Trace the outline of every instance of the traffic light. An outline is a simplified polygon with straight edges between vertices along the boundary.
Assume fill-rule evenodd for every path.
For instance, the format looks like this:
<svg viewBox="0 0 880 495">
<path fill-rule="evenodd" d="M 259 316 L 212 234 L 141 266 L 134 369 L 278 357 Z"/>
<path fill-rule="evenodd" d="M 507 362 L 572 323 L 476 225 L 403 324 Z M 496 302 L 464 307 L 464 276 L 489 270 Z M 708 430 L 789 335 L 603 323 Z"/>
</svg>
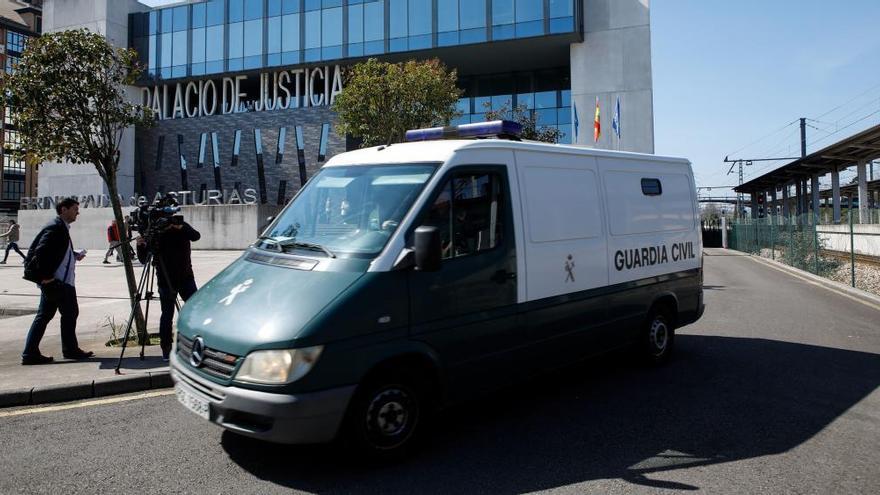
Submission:
<svg viewBox="0 0 880 495">
<path fill-rule="evenodd" d="M 757 199 L 758 217 L 762 219 L 765 215 L 764 214 L 764 194 L 763 193 L 757 195 Z"/>
</svg>

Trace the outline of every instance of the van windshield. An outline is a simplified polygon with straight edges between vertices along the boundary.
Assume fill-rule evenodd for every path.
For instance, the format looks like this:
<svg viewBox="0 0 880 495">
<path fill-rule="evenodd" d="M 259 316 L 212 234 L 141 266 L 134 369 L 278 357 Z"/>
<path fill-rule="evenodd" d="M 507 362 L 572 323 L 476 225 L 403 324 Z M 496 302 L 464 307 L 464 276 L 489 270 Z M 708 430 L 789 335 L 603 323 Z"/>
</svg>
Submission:
<svg viewBox="0 0 880 495">
<path fill-rule="evenodd" d="M 328 257 L 373 257 L 381 251 L 437 167 L 437 164 L 367 165 L 325 168 L 307 182 L 303 190 L 261 237 L 256 246 L 263 249 L 288 252 L 303 250 Z"/>
</svg>

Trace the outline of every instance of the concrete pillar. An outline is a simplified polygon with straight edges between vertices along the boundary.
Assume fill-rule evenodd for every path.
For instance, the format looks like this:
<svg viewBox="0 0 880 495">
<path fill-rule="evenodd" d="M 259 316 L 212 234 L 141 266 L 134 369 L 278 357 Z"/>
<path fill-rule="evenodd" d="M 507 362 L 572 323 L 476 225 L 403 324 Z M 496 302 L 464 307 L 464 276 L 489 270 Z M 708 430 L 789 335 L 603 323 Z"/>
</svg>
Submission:
<svg viewBox="0 0 880 495">
<path fill-rule="evenodd" d="M 787 220 L 789 216 L 790 207 L 789 202 L 789 192 L 790 184 L 784 184 L 782 190 L 782 213 L 783 217 Z"/>
<path fill-rule="evenodd" d="M 757 201 L 757 194 L 756 192 L 752 192 L 751 194 L 750 192 L 750 202 L 751 218 L 756 220 L 757 216 L 757 210 L 758 206 Z"/>
<path fill-rule="evenodd" d="M 728 249 L 727 226 L 727 217 L 722 215 L 721 222 L 722 244 L 723 249 Z"/>
<path fill-rule="evenodd" d="M 864 224 L 869 222 L 868 198 L 867 189 L 867 180 L 866 169 L 867 161 L 862 161 L 857 165 L 858 181 L 859 216 L 859 221 Z"/>
<path fill-rule="evenodd" d="M 803 195 L 804 193 L 802 187 L 803 186 L 802 181 L 799 177 L 795 182 L 795 215 L 800 216 L 803 212 Z"/>
<path fill-rule="evenodd" d="M 819 174 L 813 174 L 811 178 L 811 194 L 813 215 L 812 216 L 813 220 L 813 224 L 816 225 L 819 223 L 820 215 L 819 190 Z"/>
<path fill-rule="evenodd" d="M 777 200 L 776 191 L 775 185 L 768 193 L 768 199 L 767 210 L 769 215 L 771 215 L 771 222 L 774 222 L 774 219 L 777 214 L 777 209 L 776 204 Z"/>
<path fill-rule="evenodd" d="M 810 204 L 810 200 L 808 194 L 808 187 L 809 179 L 805 177 L 802 180 L 802 190 L 803 194 L 802 195 L 802 214 L 807 215 L 809 214 Z"/>
<path fill-rule="evenodd" d="M 833 223 L 839 224 L 841 219 L 841 203 L 840 192 L 839 169 L 836 165 L 832 171 L 832 193 L 833 215 Z"/>
<path fill-rule="evenodd" d="M 575 143 L 597 148 L 654 153 L 653 93 L 649 2 L 644 0 L 584 0 L 582 19 L 584 42 L 572 43 L 569 50 L 572 111 L 572 123 L 576 112 L 579 123 L 579 130 L 572 129 Z M 602 132 L 598 144 L 593 141 L 593 119 L 597 97 L 600 103 Z M 621 136 L 619 140 L 611 127 L 611 121 L 618 96 L 621 103 Z"/>
</svg>

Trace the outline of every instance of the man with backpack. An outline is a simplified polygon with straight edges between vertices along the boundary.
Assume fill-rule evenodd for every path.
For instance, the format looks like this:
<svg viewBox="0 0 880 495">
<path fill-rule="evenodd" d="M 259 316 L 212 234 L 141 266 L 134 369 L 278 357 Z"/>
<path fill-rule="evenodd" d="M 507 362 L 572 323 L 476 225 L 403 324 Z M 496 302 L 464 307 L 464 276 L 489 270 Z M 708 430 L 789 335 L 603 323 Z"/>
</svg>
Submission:
<svg viewBox="0 0 880 495">
<path fill-rule="evenodd" d="M 74 251 L 69 232 L 69 225 L 76 220 L 79 213 L 79 202 L 72 198 L 65 198 L 56 205 L 57 217 L 43 228 L 35 238 L 30 247 L 25 262 L 24 278 L 38 284 L 42 292 L 39 307 L 29 331 L 22 357 L 22 365 L 47 364 L 53 362 L 53 357 L 40 354 L 39 345 L 47 326 L 58 310 L 61 314 L 61 331 L 62 351 L 64 358 L 77 360 L 86 359 L 92 356 L 93 352 L 84 351 L 79 348 L 75 332 L 78 308 L 75 286 L 75 263 L 85 258 L 85 251 Z"/>
</svg>

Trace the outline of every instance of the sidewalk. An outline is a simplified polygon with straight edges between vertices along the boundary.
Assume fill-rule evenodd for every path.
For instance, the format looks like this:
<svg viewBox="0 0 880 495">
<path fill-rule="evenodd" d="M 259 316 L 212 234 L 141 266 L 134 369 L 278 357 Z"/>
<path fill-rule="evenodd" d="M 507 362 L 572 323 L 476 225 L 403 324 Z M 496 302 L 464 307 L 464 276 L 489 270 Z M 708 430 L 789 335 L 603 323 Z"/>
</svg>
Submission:
<svg viewBox="0 0 880 495">
<path fill-rule="evenodd" d="M 77 335 L 81 349 L 95 352 L 95 357 L 84 361 L 66 361 L 61 356 L 59 314 L 50 322 L 40 347 L 42 354 L 56 357 L 56 363 L 39 366 L 21 366 L 20 357 L 26 336 L 39 302 L 39 289 L 33 284 L 22 279 L 21 257 L 11 253 L 6 265 L 0 265 L 0 407 L 5 407 L 80 399 L 171 386 L 167 363 L 161 361 L 161 351 L 157 345 L 145 347 L 145 360 L 139 359 L 140 347 L 128 347 L 118 376 L 114 371 L 121 349 L 104 345 L 111 339 L 110 318 L 120 327 L 125 326 L 130 309 L 122 263 L 102 264 L 103 252 L 90 251 L 85 259 L 76 266 L 76 281 L 79 309 Z M 201 286 L 239 256 L 240 251 L 192 251 L 192 260 L 197 284 Z M 148 327 L 151 333 L 158 333 L 159 303 L 157 294 L 150 306 Z M 140 277 L 141 267 L 135 262 L 135 275 Z"/>
</svg>

